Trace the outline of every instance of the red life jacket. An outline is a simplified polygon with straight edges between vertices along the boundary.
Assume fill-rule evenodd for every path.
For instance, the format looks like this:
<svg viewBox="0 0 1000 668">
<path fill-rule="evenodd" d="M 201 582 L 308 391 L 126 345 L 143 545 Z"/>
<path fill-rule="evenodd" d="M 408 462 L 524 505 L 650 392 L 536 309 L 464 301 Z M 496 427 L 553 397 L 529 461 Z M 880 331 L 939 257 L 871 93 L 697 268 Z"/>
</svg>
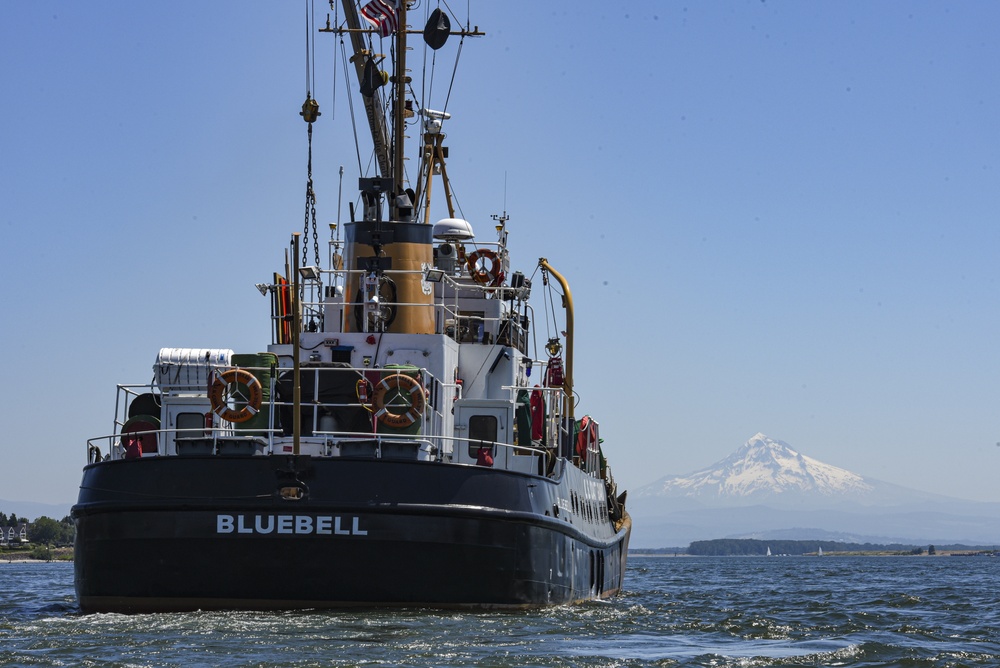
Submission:
<svg viewBox="0 0 1000 668">
<path fill-rule="evenodd" d="M 532 391 L 530 398 L 531 424 L 531 437 L 533 441 L 539 441 L 543 440 L 544 432 L 545 408 L 543 394 L 541 390 L 536 389 Z"/>
</svg>

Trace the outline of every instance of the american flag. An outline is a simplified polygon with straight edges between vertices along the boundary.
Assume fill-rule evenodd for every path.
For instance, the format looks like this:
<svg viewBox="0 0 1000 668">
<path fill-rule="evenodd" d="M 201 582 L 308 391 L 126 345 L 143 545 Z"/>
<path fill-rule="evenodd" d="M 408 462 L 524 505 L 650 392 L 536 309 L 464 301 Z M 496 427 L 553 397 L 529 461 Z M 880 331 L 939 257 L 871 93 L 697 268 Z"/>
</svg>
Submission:
<svg viewBox="0 0 1000 668">
<path fill-rule="evenodd" d="M 361 15 L 375 27 L 379 30 L 379 34 L 383 37 L 387 37 L 395 32 L 397 27 L 397 20 L 395 8 L 395 2 L 391 0 L 372 0 L 361 9 Z"/>
</svg>

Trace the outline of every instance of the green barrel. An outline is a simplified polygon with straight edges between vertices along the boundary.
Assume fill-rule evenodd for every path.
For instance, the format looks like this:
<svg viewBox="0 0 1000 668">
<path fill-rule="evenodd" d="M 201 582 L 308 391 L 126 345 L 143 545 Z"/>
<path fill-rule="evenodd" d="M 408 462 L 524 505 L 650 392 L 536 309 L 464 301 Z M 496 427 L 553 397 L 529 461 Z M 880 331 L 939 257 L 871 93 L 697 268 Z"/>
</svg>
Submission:
<svg viewBox="0 0 1000 668">
<path fill-rule="evenodd" d="M 274 353 L 263 352 L 254 354 L 233 354 L 231 360 L 233 366 L 243 368 L 251 372 L 261 383 L 263 396 L 260 411 L 248 421 L 232 425 L 236 430 L 246 435 L 266 435 L 271 411 L 271 385 L 272 377 L 276 371 L 277 357 Z"/>
<path fill-rule="evenodd" d="M 129 405 L 128 410 L 128 417 L 131 418 L 140 415 L 146 415 L 155 417 L 159 419 L 161 415 L 161 402 L 160 395 L 152 393 L 144 393 L 135 396 Z"/>
</svg>

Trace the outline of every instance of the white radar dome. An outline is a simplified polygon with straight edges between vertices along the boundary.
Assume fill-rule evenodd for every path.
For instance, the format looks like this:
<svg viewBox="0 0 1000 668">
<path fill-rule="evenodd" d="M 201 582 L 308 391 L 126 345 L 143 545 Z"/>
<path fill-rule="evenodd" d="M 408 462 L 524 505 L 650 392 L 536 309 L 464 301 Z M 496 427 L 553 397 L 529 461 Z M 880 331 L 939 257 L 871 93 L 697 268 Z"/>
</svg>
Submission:
<svg viewBox="0 0 1000 668">
<path fill-rule="evenodd" d="M 454 241 L 462 241 L 471 239 L 475 236 L 471 225 L 467 220 L 456 218 L 447 218 L 439 220 L 434 226 L 433 231 L 433 238 Z"/>
</svg>

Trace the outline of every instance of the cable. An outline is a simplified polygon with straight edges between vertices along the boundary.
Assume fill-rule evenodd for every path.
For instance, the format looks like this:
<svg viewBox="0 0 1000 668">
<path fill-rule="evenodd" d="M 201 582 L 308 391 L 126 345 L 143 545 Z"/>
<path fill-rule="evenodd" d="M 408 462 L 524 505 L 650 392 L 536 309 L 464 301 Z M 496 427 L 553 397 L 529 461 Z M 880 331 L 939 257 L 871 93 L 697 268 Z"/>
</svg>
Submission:
<svg viewBox="0 0 1000 668">
<path fill-rule="evenodd" d="M 311 4 L 311 0 L 305 0 L 305 47 L 306 51 L 305 64 L 306 92 L 307 98 L 311 98 L 311 92 L 315 86 L 314 72 L 315 70 L 315 55 L 314 40 L 312 34 L 315 24 L 315 7 Z"/>
</svg>

